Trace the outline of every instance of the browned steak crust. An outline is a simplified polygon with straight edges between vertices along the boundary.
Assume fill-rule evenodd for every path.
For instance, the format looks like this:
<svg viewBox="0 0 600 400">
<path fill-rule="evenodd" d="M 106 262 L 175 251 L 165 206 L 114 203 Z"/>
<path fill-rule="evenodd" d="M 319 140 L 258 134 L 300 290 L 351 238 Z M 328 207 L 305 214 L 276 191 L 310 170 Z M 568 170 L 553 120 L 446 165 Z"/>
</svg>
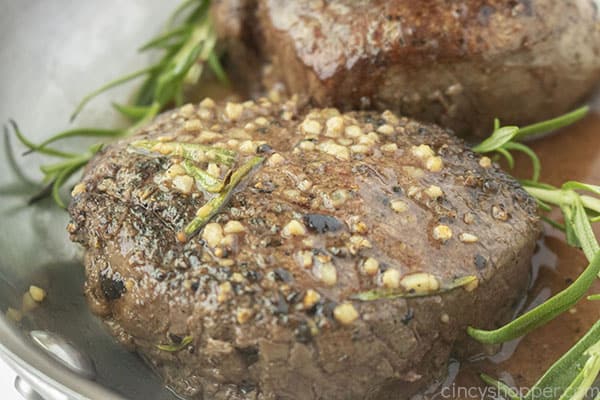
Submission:
<svg viewBox="0 0 600 400">
<path fill-rule="evenodd" d="M 178 393 L 201 399 L 401 399 L 445 374 L 448 357 L 468 354 L 473 343 L 464 332 L 468 325 L 491 328 L 507 320 L 527 286 L 530 260 L 538 233 L 535 203 L 513 179 L 466 148 L 462 142 L 438 127 L 385 113 L 355 112 L 340 114 L 336 109 L 318 109 L 298 114 L 294 100 L 278 105 L 263 99 L 256 102 L 216 104 L 208 100 L 164 114 L 132 137 L 106 147 L 90 164 L 81 183 L 75 187 L 69 229 L 73 240 L 85 247 L 86 294 L 93 311 L 104 318 L 117 338 L 143 355 Z M 258 154 L 266 160 L 243 179 L 228 203 L 198 234 L 185 237 L 180 233 L 213 194 L 198 187 L 183 174 L 181 157 L 163 154 L 176 142 L 201 143 L 233 150 L 238 154 L 235 169 Z M 387 288 L 403 296 L 366 301 L 355 298 L 358 294 Z M 223 168 L 198 163 L 214 174 L 233 179 Z M 141 140 L 160 140 L 149 150 L 139 151 Z M 445 291 L 454 281 L 473 276 L 468 284 Z"/>
<path fill-rule="evenodd" d="M 291 92 L 304 95 L 320 106 L 335 106 L 347 110 L 363 108 L 387 109 L 422 120 L 438 123 L 460 134 L 484 136 L 490 133 L 494 116 L 507 124 L 525 125 L 555 116 L 566 111 L 588 94 L 600 79 L 600 20 L 594 0 L 545 1 L 481 0 L 456 1 L 372 0 L 297 1 L 275 0 L 224 0 L 215 2 L 214 13 L 222 37 L 231 39 L 230 44 L 242 42 L 257 49 L 274 67 L 274 74 L 285 82 Z M 246 64 L 247 56 L 233 50 L 232 57 L 240 65 Z"/>
</svg>

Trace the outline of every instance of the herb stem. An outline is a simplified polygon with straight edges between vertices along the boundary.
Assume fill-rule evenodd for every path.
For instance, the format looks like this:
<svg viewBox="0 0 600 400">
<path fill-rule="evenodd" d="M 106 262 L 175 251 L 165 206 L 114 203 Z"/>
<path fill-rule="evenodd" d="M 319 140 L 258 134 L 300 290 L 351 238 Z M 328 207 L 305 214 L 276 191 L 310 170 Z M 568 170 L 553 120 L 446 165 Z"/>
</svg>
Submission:
<svg viewBox="0 0 600 400">
<path fill-rule="evenodd" d="M 495 344 L 505 342 L 516 338 L 546 323 L 558 315 L 566 311 L 582 298 L 591 286 L 600 271 L 600 252 L 596 252 L 589 265 L 577 279 L 567 288 L 557 294 L 545 302 L 522 315 L 500 328 L 493 330 L 482 330 L 471 327 L 467 328 L 468 334 L 480 342 L 488 344 Z"/>
<path fill-rule="evenodd" d="M 573 189 L 564 189 L 564 187 L 573 187 L 573 185 L 564 184 L 562 189 L 546 189 L 524 185 L 524 189 L 532 196 L 546 203 L 549 203 L 561 207 L 565 215 L 565 219 L 571 219 L 571 221 L 565 221 L 567 227 L 572 226 L 576 227 L 579 231 L 576 235 L 577 240 L 589 261 L 600 250 L 600 246 L 596 239 L 586 212 L 585 208 L 596 211 L 600 210 L 600 200 L 590 196 L 577 194 Z"/>
<path fill-rule="evenodd" d="M 28 140 L 23 134 L 17 124 L 14 120 L 10 120 L 13 130 L 20 142 L 28 148 L 27 154 L 31 152 L 35 152 L 51 156 L 62 158 L 68 158 L 75 157 L 78 155 L 74 153 L 65 152 L 51 148 L 47 147 L 41 147 L 34 143 Z"/>
<path fill-rule="evenodd" d="M 156 345 L 156 347 L 160 350 L 170 352 L 177 352 L 183 349 L 193 342 L 193 337 L 191 336 L 185 336 L 181 341 L 180 343 L 166 344 L 168 345 L 160 344 Z"/>
<path fill-rule="evenodd" d="M 563 200 L 563 196 L 559 190 L 553 189 L 547 189 L 525 185 L 523 187 L 531 196 L 544 202 L 559 206 L 561 205 Z"/>
<path fill-rule="evenodd" d="M 201 169 L 196 166 L 189 160 L 185 160 L 183 163 L 183 166 L 187 174 L 195 178 L 196 182 L 204 189 L 209 192 L 213 193 L 217 193 L 221 191 L 224 186 L 224 182 L 218 178 Z"/>
<path fill-rule="evenodd" d="M 589 111 L 589 106 L 583 106 L 573 111 L 555 118 L 533 124 L 520 128 L 515 137 L 516 140 L 522 140 L 529 137 L 549 132 L 572 124 L 585 116 Z"/>
<path fill-rule="evenodd" d="M 538 181 L 540 176 L 541 168 L 541 164 L 539 159 L 535 152 L 528 147 L 520 143 L 516 142 L 509 142 L 504 145 L 503 149 L 508 150 L 516 150 L 526 154 L 530 158 L 532 163 L 533 170 L 532 181 Z"/>
<path fill-rule="evenodd" d="M 537 400 L 541 398 L 551 400 L 555 399 L 557 394 L 566 390 L 578 374 L 581 367 L 587 360 L 588 355 L 585 353 L 588 349 L 600 341 L 600 321 L 597 321 L 583 337 L 566 353 L 557 360 L 544 374 L 529 391 L 523 400 Z M 552 397 L 540 397 L 540 393 L 543 393 L 543 388 L 552 388 L 557 390 L 550 391 Z"/>
<path fill-rule="evenodd" d="M 507 397 L 511 400 L 521 400 L 519 394 L 510 387 L 501 381 L 497 380 L 490 376 L 486 374 L 482 373 L 480 377 L 484 382 L 491 386 L 496 387 L 501 394 Z"/>
<path fill-rule="evenodd" d="M 581 195 L 580 197 L 583 204 L 585 208 L 592 210 L 596 212 L 600 213 L 600 199 L 593 197 L 585 195 Z"/>
<path fill-rule="evenodd" d="M 137 78 L 152 72 L 158 69 L 162 65 L 158 64 L 145 68 L 139 70 L 121 77 L 110 82 L 104 85 L 85 96 L 79 103 L 76 107 L 73 113 L 71 114 L 70 121 L 73 121 L 80 113 L 87 103 L 100 94 L 110 89 Z"/>
<path fill-rule="evenodd" d="M 232 151 L 225 149 L 195 143 L 173 142 L 163 142 L 156 140 L 139 140 L 131 143 L 130 146 L 131 148 L 153 152 L 169 156 L 178 156 L 199 163 L 213 161 L 221 163 L 231 167 L 234 164 L 236 159 L 236 153 Z"/>
<path fill-rule="evenodd" d="M 253 157 L 230 175 L 230 178 L 223 191 L 214 197 L 198 210 L 196 217 L 185 227 L 184 232 L 187 237 L 191 236 L 204 226 L 210 219 L 220 211 L 222 207 L 226 204 L 236 188 L 244 177 L 250 173 L 254 168 L 263 162 L 264 157 Z"/>
<path fill-rule="evenodd" d="M 427 296 L 437 295 L 462 287 L 464 287 L 477 282 L 478 278 L 472 274 L 467 276 L 461 277 L 449 282 L 443 283 L 440 286 L 437 290 L 429 292 L 420 292 L 410 291 L 402 288 L 398 289 L 376 289 L 355 294 L 349 297 L 352 299 L 365 302 L 383 299 L 404 298 L 424 297 Z"/>
</svg>

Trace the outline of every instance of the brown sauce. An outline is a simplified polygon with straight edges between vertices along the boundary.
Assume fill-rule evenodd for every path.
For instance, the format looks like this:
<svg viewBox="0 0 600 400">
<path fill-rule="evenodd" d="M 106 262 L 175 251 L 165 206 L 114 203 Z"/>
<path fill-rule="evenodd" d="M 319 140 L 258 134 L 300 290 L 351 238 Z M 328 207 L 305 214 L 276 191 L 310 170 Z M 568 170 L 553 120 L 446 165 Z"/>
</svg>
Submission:
<svg viewBox="0 0 600 400">
<path fill-rule="evenodd" d="M 484 372 L 517 387 L 526 389 L 532 386 L 543 373 L 582 336 L 600 316 L 599 303 L 584 299 L 569 311 L 521 339 L 504 344 L 500 352 L 490 357 L 483 356 L 477 361 L 463 362 L 455 379 L 446 390 L 428 397 L 432 398 L 475 399 L 493 399 L 494 392 L 486 391 L 486 386 L 478 377 L 479 373 Z M 541 181 L 558 186 L 569 179 L 600 184 L 600 115 L 592 114 L 582 121 L 557 134 L 543 138 L 529 144 L 540 158 L 542 166 Z M 562 232 L 544 225 L 545 236 L 540 240 L 538 250 L 532 261 L 534 280 L 526 300 L 525 309 L 537 304 L 563 289 L 578 276 L 588 264 L 582 252 L 567 245 Z M 529 161 L 524 157 L 516 157 L 516 165 L 513 175 L 526 179 L 532 175 Z M 592 286 L 590 293 L 600 293 L 600 281 Z M 600 223 L 594 226 L 595 234 L 600 238 Z M 451 364 L 449 381 L 457 366 Z M 555 218 L 561 216 L 558 211 L 549 215 Z"/>
</svg>

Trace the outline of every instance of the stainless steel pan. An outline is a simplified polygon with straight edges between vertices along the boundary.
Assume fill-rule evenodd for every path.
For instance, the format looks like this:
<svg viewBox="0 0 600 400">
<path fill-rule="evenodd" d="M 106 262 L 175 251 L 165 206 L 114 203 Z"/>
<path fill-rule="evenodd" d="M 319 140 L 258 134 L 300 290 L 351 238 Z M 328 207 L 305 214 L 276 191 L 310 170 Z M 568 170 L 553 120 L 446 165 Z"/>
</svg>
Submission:
<svg viewBox="0 0 600 400">
<path fill-rule="evenodd" d="M 26 201 L 40 189 L 35 184 L 39 178 L 38 167 L 42 159 L 35 155 L 12 158 L 11 153 L 21 153 L 23 149 L 11 135 L 1 138 L 0 167 L 0 355 L 16 370 L 20 378 L 16 384 L 28 400 L 85 399 L 171 399 L 176 398 L 137 356 L 117 345 L 104 329 L 101 322 L 88 311 L 82 294 L 83 274 L 77 246 L 69 242 L 65 229 L 68 214 L 58 210 L 49 199 L 29 208 Z M 86 93 L 113 78 L 148 64 L 149 59 L 136 54 L 135 48 L 160 30 L 160 23 L 178 3 L 158 0 L 115 0 L 93 1 L 58 0 L 0 0 L 0 123 L 6 124 L 10 118 L 15 119 L 27 135 L 38 140 L 69 127 L 68 118 L 75 105 Z M 114 126 L 122 123 L 111 110 L 109 99 L 121 98 L 124 102 L 131 88 L 123 87 L 93 101 L 75 125 Z M 19 327 L 3 316 L 8 307 L 19 307 L 23 295 L 31 283 L 43 287 L 49 294 L 41 307 L 26 316 Z"/>
<path fill-rule="evenodd" d="M 139 358 L 118 346 L 105 331 L 100 321 L 88 312 L 82 293 L 83 271 L 78 259 L 78 248 L 69 242 L 65 230 L 67 214 L 46 201 L 29 208 L 26 201 L 38 188 L 20 178 L 18 169 L 11 166 L 9 141 L 17 154 L 23 150 L 13 137 L 3 137 L 0 166 L 0 356 L 13 366 L 21 378 L 17 385 L 28 399 L 120 399 L 170 399 L 174 397 Z M 0 123 L 13 117 L 28 135 L 38 140 L 69 126 L 68 117 L 77 101 L 88 91 L 112 78 L 146 64 L 148 60 L 136 54 L 135 47 L 160 30 L 160 24 L 177 3 L 155 0 L 114 0 L 92 1 L 54 0 L 0 0 Z M 19 328 L 3 316 L 8 307 L 19 307 L 22 296 L 31 283 L 47 289 L 48 295 L 41 307 L 26 316 Z M 97 99 L 75 125 L 114 126 L 120 122 L 110 110 L 108 96 Z M 40 176 L 38 170 L 41 158 L 32 155 L 15 159 L 24 174 L 36 181 Z M 110 93 L 110 98 L 127 98 L 128 88 Z M 40 343 L 60 354 L 53 357 Z M 31 331 L 37 331 L 37 341 L 32 339 Z M 88 360 L 94 363 L 95 374 Z"/>
</svg>

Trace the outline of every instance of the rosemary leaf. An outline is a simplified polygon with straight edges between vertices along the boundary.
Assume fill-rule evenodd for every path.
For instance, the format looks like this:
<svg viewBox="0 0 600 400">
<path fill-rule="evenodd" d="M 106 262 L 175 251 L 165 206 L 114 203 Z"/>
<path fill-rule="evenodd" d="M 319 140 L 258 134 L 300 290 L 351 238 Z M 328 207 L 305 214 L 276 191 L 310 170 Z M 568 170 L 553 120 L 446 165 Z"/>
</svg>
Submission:
<svg viewBox="0 0 600 400">
<path fill-rule="evenodd" d="M 529 311 L 523 314 L 514 320 L 498 329 L 492 330 L 484 330 L 468 327 L 467 331 L 470 336 L 483 343 L 490 344 L 502 343 L 517 338 L 546 323 L 555 317 L 568 310 L 584 296 L 586 292 L 591 286 L 600 271 L 600 252 L 597 252 L 586 269 L 571 285 L 548 300 Z"/>
<path fill-rule="evenodd" d="M 573 190 L 582 190 L 591 192 L 595 194 L 600 195 L 600 186 L 583 183 L 575 181 L 568 181 L 562 185 L 563 190 L 564 189 Z"/>
<path fill-rule="evenodd" d="M 159 69 L 162 65 L 158 64 L 139 70 L 116 79 L 104 85 L 85 96 L 76 107 L 70 118 L 71 121 L 73 121 L 89 101 L 96 97 L 100 94 L 110 89 L 123 84 L 129 81 L 137 78 Z"/>
<path fill-rule="evenodd" d="M 180 4 L 178 5 L 169 18 L 166 23 L 166 26 L 169 28 L 173 26 L 176 22 L 176 21 L 181 15 L 182 14 L 195 3 L 197 3 L 197 0 L 185 0 Z M 206 1 L 202 0 L 200 1 L 203 3 Z"/>
<path fill-rule="evenodd" d="M 195 143 L 175 142 L 163 142 L 156 140 L 139 140 L 131 143 L 130 147 L 134 149 L 142 150 L 168 156 L 178 156 L 199 163 L 213 161 L 230 166 L 234 164 L 236 160 L 236 153 L 229 150 Z"/>
<path fill-rule="evenodd" d="M 566 228 L 565 228 L 564 224 L 562 224 L 556 221 L 544 216 L 539 217 L 545 222 L 547 223 L 553 227 L 562 231 L 565 231 Z"/>
<path fill-rule="evenodd" d="M 593 345 L 584 351 L 584 356 L 588 357 L 583 367 L 571 383 L 562 394 L 559 400 L 582 400 L 600 372 L 600 341 L 598 341 Z"/>
<path fill-rule="evenodd" d="M 600 253 L 600 247 L 596 239 L 591 225 L 588 219 L 582 202 L 580 198 L 576 197 L 574 200 L 575 204 L 574 206 L 573 223 L 575 233 L 581 245 L 583 251 L 587 258 L 590 259 L 594 257 L 598 253 Z"/>
<path fill-rule="evenodd" d="M 75 137 L 118 137 L 124 134 L 125 130 L 113 129 L 85 128 L 75 128 L 77 129 L 67 130 L 56 134 L 43 142 L 37 145 L 36 149 L 29 150 L 32 152 L 40 152 L 40 149 L 46 148 L 49 144 L 65 139 Z"/>
<path fill-rule="evenodd" d="M 232 194 L 243 178 L 247 175 L 257 166 L 263 162 L 264 158 L 256 156 L 252 158 L 231 174 L 229 180 L 221 193 L 220 193 L 214 197 L 198 210 L 196 217 L 185 227 L 184 231 L 185 235 L 189 237 L 195 233 L 200 229 L 217 214 L 228 201 Z"/>
<path fill-rule="evenodd" d="M 537 135 L 539 135 L 570 125 L 581 119 L 589 112 L 589 106 L 583 106 L 573 111 L 558 117 L 537 123 L 520 128 L 515 138 L 515 139 L 520 140 Z"/>
<path fill-rule="evenodd" d="M 216 77 L 223 84 L 229 86 L 230 84 L 229 80 L 217 56 L 214 52 L 211 52 L 208 58 L 208 64 Z"/>
<path fill-rule="evenodd" d="M 83 154 L 76 157 L 69 158 L 64 161 L 58 163 L 47 165 L 43 165 L 39 168 L 44 174 L 48 175 L 52 175 L 61 172 L 62 170 L 70 168 L 72 165 L 77 164 L 85 163 L 91 159 L 91 155 L 87 153 L 83 153 Z"/>
<path fill-rule="evenodd" d="M 177 352 L 187 347 L 187 346 L 193 342 L 193 337 L 191 336 L 185 336 L 181 341 L 180 343 L 167 344 L 167 345 L 160 344 L 156 345 L 157 348 L 163 351 L 172 352 Z"/>
<path fill-rule="evenodd" d="M 163 48 L 167 45 L 173 45 L 173 39 L 180 38 L 181 35 L 190 31 L 191 27 L 186 24 L 180 26 L 166 32 L 152 39 L 140 47 L 138 51 L 142 52 L 154 48 Z"/>
<path fill-rule="evenodd" d="M 183 166 L 187 174 L 195 178 L 195 181 L 205 190 L 212 193 L 216 193 L 220 192 L 223 188 L 225 184 L 222 180 L 197 167 L 190 160 L 186 160 L 183 162 Z"/>
<path fill-rule="evenodd" d="M 362 301 L 371 301 L 383 299 L 404 298 L 422 297 L 436 295 L 456 289 L 460 287 L 463 287 L 477 280 L 477 276 L 469 275 L 470 276 L 461 277 L 445 284 L 442 284 L 438 290 L 427 293 L 412 292 L 401 288 L 399 289 L 376 289 L 355 294 L 349 297 L 352 299 Z"/>
<path fill-rule="evenodd" d="M 555 400 L 557 393 L 563 393 L 567 389 L 579 373 L 580 369 L 584 366 L 589 356 L 588 349 L 597 345 L 600 339 L 600 321 L 597 321 L 583 337 L 566 353 L 557 360 L 536 383 L 525 397 L 525 400 Z M 542 390 L 545 388 L 551 388 L 554 390 Z"/>
<path fill-rule="evenodd" d="M 551 206 L 547 204 L 541 200 L 537 199 L 535 199 L 536 203 L 537 203 L 538 207 L 544 211 L 548 212 L 552 210 Z"/>
<path fill-rule="evenodd" d="M 3 149 L 10 168 L 13 173 L 18 179 L 20 181 L 24 183 L 28 186 L 39 188 L 39 183 L 29 178 L 24 172 L 22 167 L 18 163 L 16 159 L 10 136 L 10 132 L 8 127 L 5 125 L 3 126 L 4 140 L 4 147 Z"/>
<path fill-rule="evenodd" d="M 51 148 L 47 147 L 40 147 L 34 143 L 28 140 L 22 133 L 19 128 L 17 124 L 14 120 L 10 120 L 13 130 L 19 141 L 31 151 L 51 156 L 63 158 L 69 158 L 77 156 L 77 154 L 65 152 Z"/>
<path fill-rule="evenodd" d="M 482 373 L 480 377 L 484 382 L 491 386 L 496 387 L 501 394 L 512 400 L 522 400 L 522 399 L 517 392 L 503 382 L 492 377 L 486 374 Z"/>
<path fill-rule="evenodd" d="M 566 353 L 555 362 L 534 385 L 523 398 L 523 400 L 555 400 L 560 396 L 560 398 L 571 398 L 587 391 L 591 385 L 590 384 L 598 374 L 597 366 L 587 362 L 593 357 L 597 359 L 600 340 L 600 321 L 597 321 L 583 337 Z M 512 399 L 521 399 L 515 391 L 506 384 L 482 373 L 481 378 L 490 385 L 497 387 L 502 394 Z"/>
<path fill-rule="evenodd" d="M 510 169 L 513 169 L 515 164 L 514 159 L 510 152 L 505 149 L 501 147 L 498 148 L 494 150 L 502 155 L 506 160 L 508 164 Z"/>
<path fill-rule="evenodd" d="M 558 188 L 552 185 L 546 183 L 540 182 L 524 179 L 520 179 L 519 182 L 524 186 L 531 188 L 543 189 L 550 190 L 557 190 Z"/>
<path fill-rule="evenodd" d="M 154 95 L 154 97 L 159 104 L 164 105 L 175 98 L 180 91 L 180 86 L 178 85 L 178 81 L 182 80 L 192 66 L 197 60 L 204 46 L 204 42 L 201 42 L 194 45 L 194 46 L 191 50 L 183 49 L 180 52 L 163 73 L 161 73 L 157 79 L 157 83 Z M 179 57 L 179 55 L 183 55 L 183 57 Z"/>
<path fill-rule="evenodd" d="M 472 150 L 478 153 L 486 153 L 491 152 L 501 147 L 513 139 L 517 135 L 519 128 L 515 126 L 507 126 L 496 129 L 491 136 L 483 141 L 478 145 L 473 147 Z"/>
<path fill-rule="evenodd" d="M 134 121 L 136 121 L 142 118 L 147 115 L 150 111 L 151 107 L 149 106 L 141 106 L 125 105 L 114 102 L 113 101 L 112 105 L 117 111 L 126 117 Z"/>
<path fill-rule="evenodd" d="M 537 155 L 528 147 L 520 143 L 514 142 L 507 142 L 502 149 L 507 150 L 515 150 L 520 151 L 526 154 L 531 159 L 533 168 L 533 172 L 532 181 L 537 182 L 539 179 L 541 168 L 541 164 L 539 159 Z M 495 150 L 498 151 L 499 149 Z"/>
<path fill-rule="evenodd" d="M 62 170 L 58 173 L 56 178 L 52 184 L 52 196 L 57 205 L 62 208 L 66 208 L 66 206 L 60 195 L 60 189 L 66 181 L 84 165 L 88 161 L 82 161 L 74 164 Z"/>
<path fill-rule="evenodd" d="M 567 244 L 573 247 L 580 248 L 581 245 L 574 228 L 574 216 L 575 212 L 574 208 L 570 205 L 561 205 L 561 209 L 565 222 L 565 233 Z"/>
<path fill-rule="evenodd" d="M 584 195 L 581 195 L 580 198 L 585 208 L 594 211 L 592 212 L 600 213 L 600 199 Z"/>
</svg>

